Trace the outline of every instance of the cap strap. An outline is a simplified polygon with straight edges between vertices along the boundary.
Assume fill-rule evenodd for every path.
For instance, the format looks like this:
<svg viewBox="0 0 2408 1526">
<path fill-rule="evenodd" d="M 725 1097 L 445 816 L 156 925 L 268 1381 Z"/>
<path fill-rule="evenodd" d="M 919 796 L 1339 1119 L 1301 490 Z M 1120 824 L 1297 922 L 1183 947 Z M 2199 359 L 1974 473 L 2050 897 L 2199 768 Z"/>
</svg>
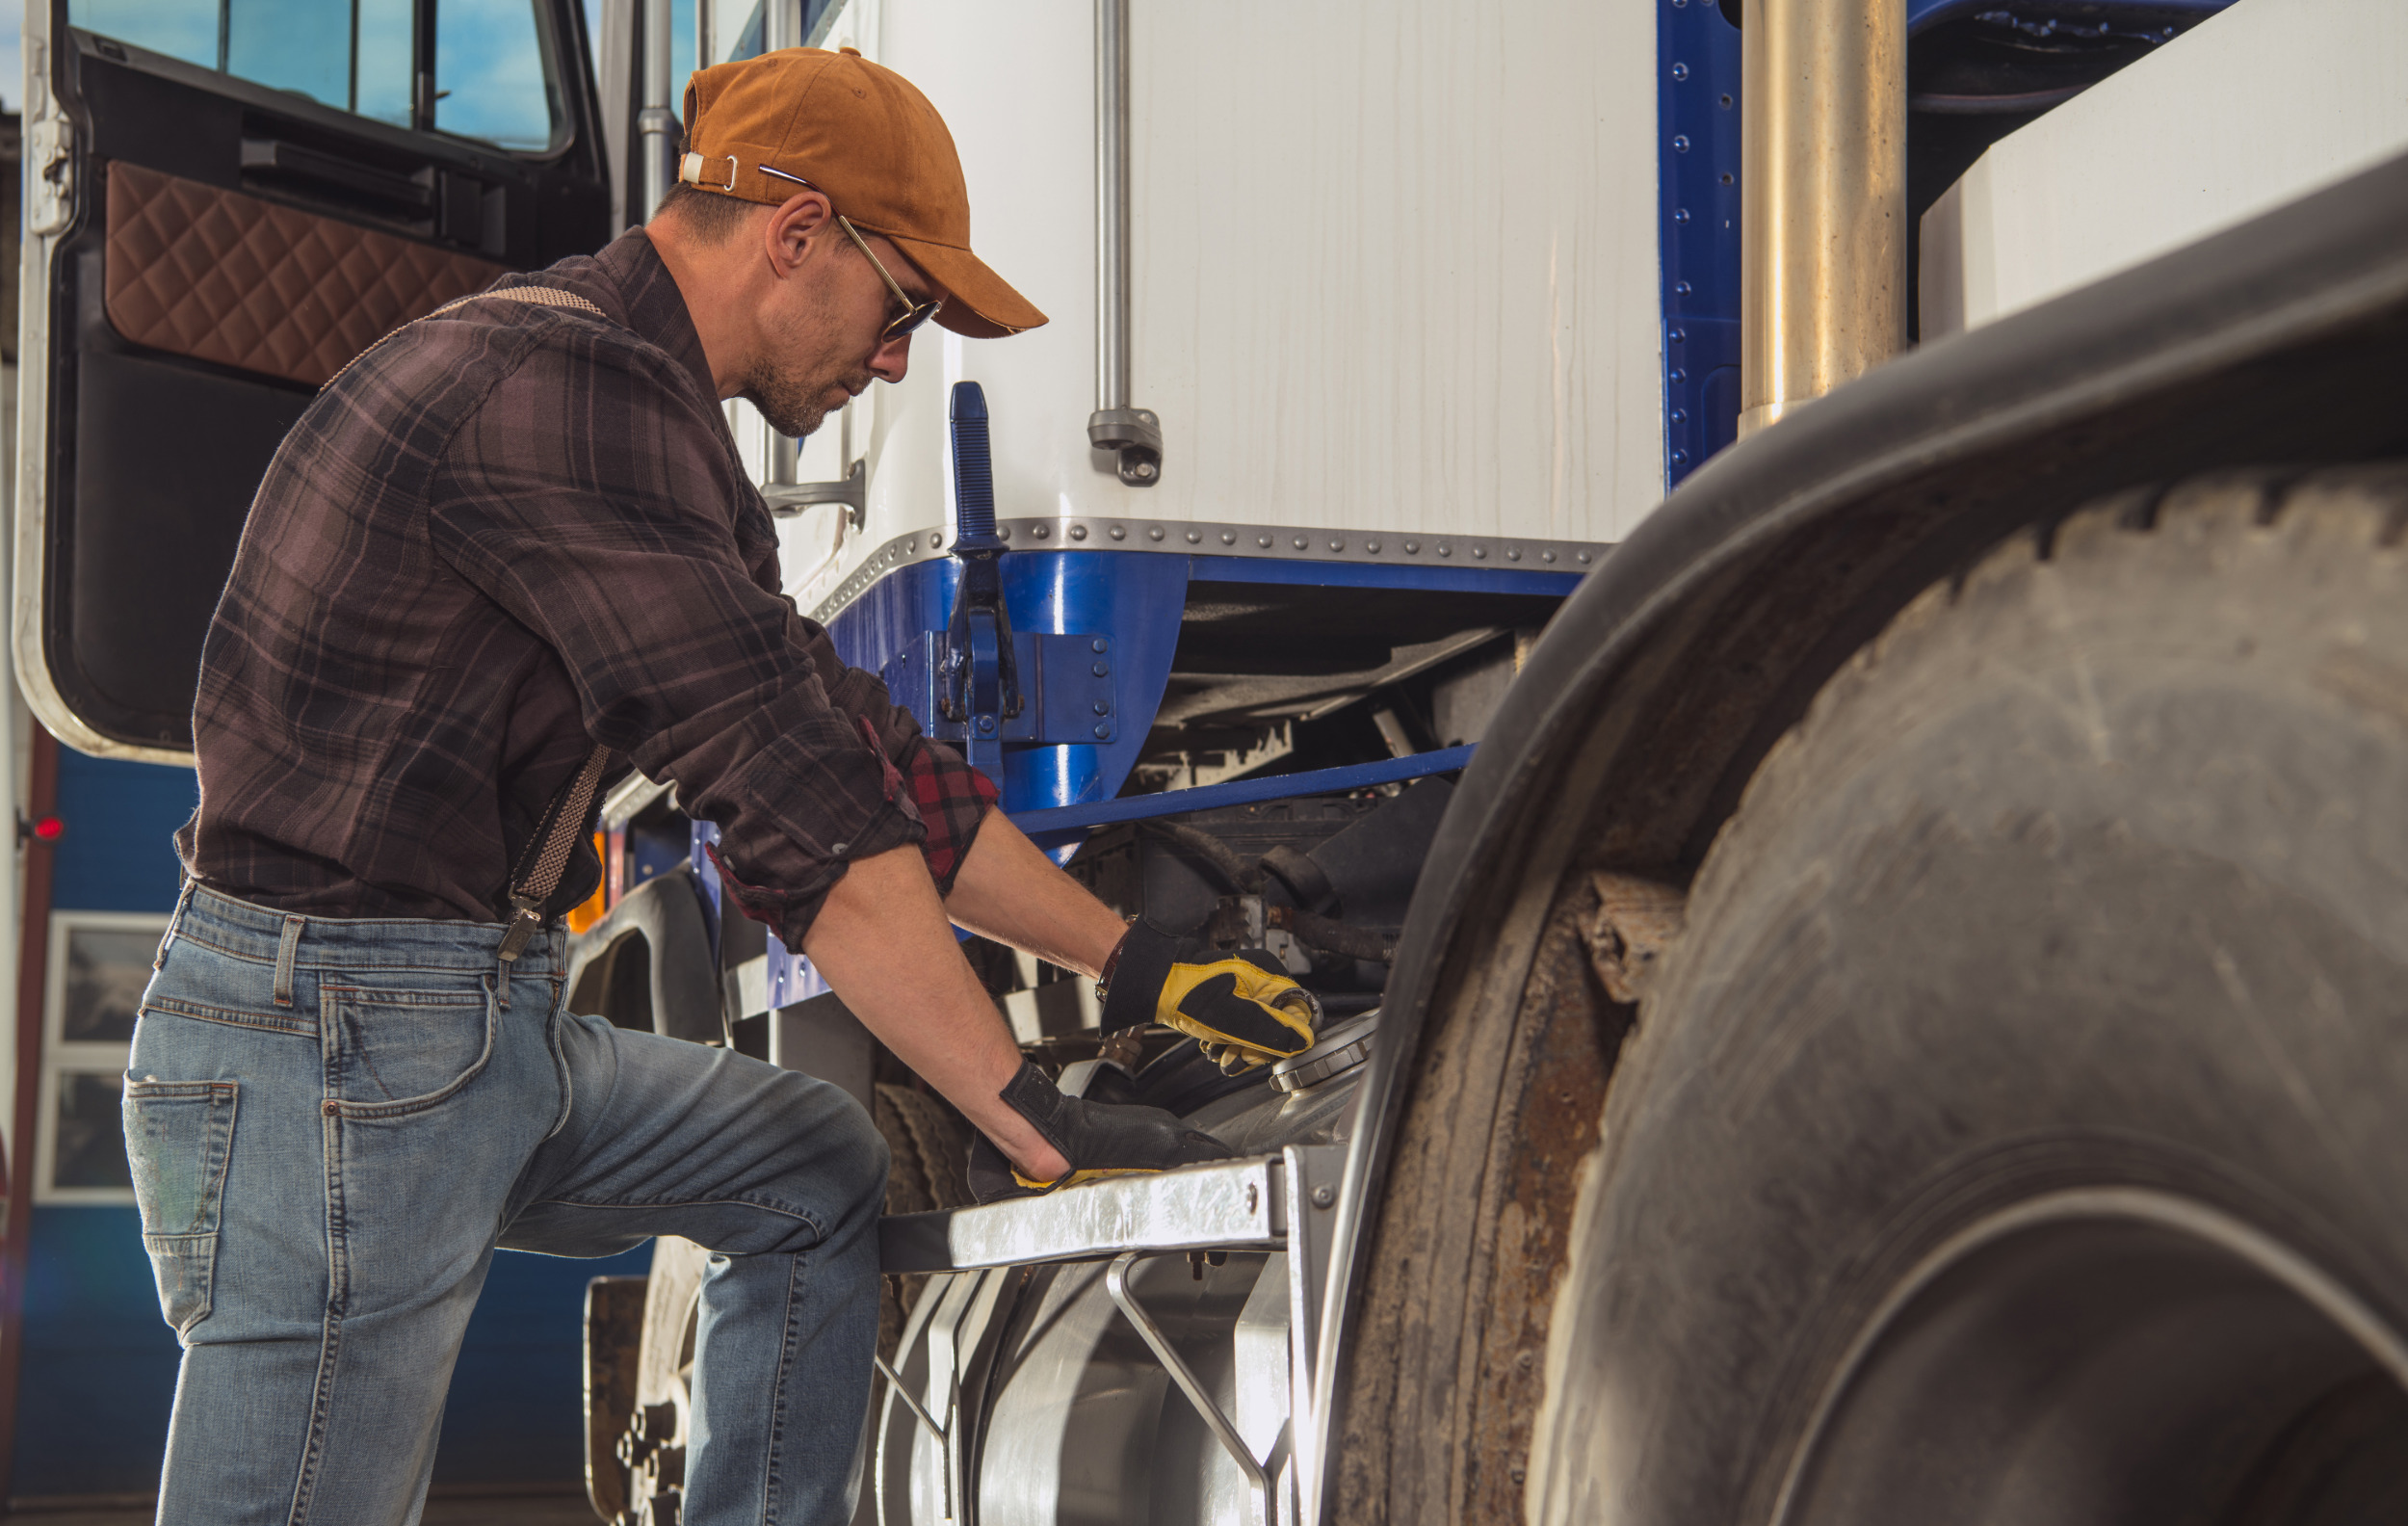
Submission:
<svg viewBox="0 0 2408 1526">
<path fill-rule="evenodd" d="M 724 156 L 728 165 L 727 178 L 724 184 L 703 178 L 706 166 L 715 161 L 695 152 L 687 152 L 680 161 L 679 181 L 704 188 L 730 193 L 734 192 L 739 166 L 736 156 L 732 154 Z"/>
</svg>

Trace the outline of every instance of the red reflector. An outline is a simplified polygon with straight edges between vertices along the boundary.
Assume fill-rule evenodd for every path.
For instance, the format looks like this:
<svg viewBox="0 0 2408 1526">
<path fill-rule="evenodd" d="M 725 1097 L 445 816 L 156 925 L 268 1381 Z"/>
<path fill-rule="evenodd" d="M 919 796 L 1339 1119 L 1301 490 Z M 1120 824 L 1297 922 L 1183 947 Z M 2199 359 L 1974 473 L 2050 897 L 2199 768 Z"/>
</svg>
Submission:
<svg viewBox="0 0 2408 1526">
<path fill-rule="evenodd" d="M 34 837 L 44 842 L 54 842 L 63 837 L 65 829 L 63 821 L 55 816 L 44 816 L 35 821 L 32 830 Z"/>
</svg>

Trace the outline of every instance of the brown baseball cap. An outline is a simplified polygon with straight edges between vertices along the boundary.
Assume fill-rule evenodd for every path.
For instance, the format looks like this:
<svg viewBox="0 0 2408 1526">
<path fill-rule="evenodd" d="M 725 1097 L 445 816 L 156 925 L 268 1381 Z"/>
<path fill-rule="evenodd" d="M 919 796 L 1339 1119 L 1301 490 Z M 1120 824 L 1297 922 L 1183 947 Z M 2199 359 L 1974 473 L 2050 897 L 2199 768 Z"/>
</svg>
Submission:
<svg viewBox="0 0 2408 1526">
<path fill-rule="evenodd" d="M 938 112 L 911 83 L 847 47 L 836 51 L 788 48 L 694 72 L 685 96 L 686 149 L 679 172 L 683 183 L 762 204 L 781 204 L 798 191 L 793 182 L 761 171 L 764 165 L 811 183 L 857 228 L 885 236 L 949 294 L 935 322 L 968 337 L 1000 337 L 1043 325 L 1047 318 L 970 250 L 970 201 L 955 143 Z"/>
</svg>

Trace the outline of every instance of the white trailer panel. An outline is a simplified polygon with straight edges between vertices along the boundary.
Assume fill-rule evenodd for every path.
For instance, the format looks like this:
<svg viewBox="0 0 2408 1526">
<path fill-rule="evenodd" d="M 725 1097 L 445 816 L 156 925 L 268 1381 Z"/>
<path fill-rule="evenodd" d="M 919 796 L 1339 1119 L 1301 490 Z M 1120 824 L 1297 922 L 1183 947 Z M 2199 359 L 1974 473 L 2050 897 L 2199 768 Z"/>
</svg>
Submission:
<svg viewBox="0 0 2408 1526">
<path fill-rule="evenodd" d="M 2408 150 L 2408 5 L 2401 0 L 2244 0 L 1993 145 L 1926 213 L 1922 224 L 1920 330 L 1924 340 L 1982 325 L 2198 241 Z"/>
<path fill-rule="evenodd" d="M 1440 0 L 1292 6 L 1131 7 L 1133 403 L 1160 414 L 1166 446 L 1160 485 L 1132 488 L 1086 440 L 1096 395 L 1095 60 L 1093 0 L 849 2 L 821 32 L 824 46 L 854 45 L 922 87 L 952 124 L 971 186 L 980 251 L 1052 317 L 1047 328 L 995 343 L 924 330 L 906 381 L 855 405 L 851 436 L 869 462 L 866 524 L 843 531 L 843 509 L 820 508 L 787 522 L 791 588 L 807 610 L 861 586 L 865 561 L 946 529 L 945 408 L 952 382 L 981 381 L 991 404 L 998 515 L 1341 531 L 1589 544 L 1618 540 L 1662 496 L 1664 448 L 1656 176 L 1655 31 L 1651 7 L 1534 0 L 1487 15 Z M 800 478 L 842 476 L 835 424 L 805 444 Z"/>
</svg>

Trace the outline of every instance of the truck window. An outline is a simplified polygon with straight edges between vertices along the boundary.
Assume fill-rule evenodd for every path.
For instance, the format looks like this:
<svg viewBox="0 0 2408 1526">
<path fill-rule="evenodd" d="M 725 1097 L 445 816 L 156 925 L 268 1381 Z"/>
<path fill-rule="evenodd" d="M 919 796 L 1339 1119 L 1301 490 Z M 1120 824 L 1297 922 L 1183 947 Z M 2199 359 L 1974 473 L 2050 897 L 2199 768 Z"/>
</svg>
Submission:
<svg viewBox="0 0 2408 1526">
<path fill-rule="evenodd" d="M 537 0 L 354 0 L 351 5 L 328 5 L 320 0 L 69 0 L 70 24 L 123 42 L 396 126 L 432 128 L 521 152 L 545 153 L 561 145 L 566 124 L 551 52 L 544 44 Z M 412 119 L 413 39 L 430 12 L 434 29 L 432 120 Z"/>
</svg>

